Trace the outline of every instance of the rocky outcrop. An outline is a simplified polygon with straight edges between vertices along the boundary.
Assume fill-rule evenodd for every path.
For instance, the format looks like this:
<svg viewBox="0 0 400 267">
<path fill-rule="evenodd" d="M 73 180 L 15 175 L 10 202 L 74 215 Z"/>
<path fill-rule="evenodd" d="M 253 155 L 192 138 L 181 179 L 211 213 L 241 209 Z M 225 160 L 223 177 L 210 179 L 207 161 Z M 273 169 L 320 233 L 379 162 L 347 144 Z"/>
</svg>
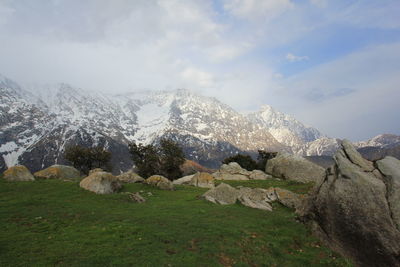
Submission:
<svg viewBox="0 0 400 267">
<path fill-rule="evenodd" d="M 128 171 L 128 172 L 123 173 L 117 176 L 117 178 L 120 182 L 127 183 L 141 183 L 145 181 L 145 179 L 140 176 L 132 171 Z"/>
<path fill-rule="evenodd" d="M 196 187 L 209 188 L 213 188 L 214 186 L 214 177 L 208 173 L 203 172 L 199 172 L 195 174 L 190 181 L 190 184 L 196 186 Z"/>
<path fill-rule="evenodd" d="M 97 194 L 109 194 L 117 192 L 122 187 L 120 183 L 115 176 L 114 177 L 111 173 L 98 171 L 91 174 L 80 182 L 80 187 L 89 191 L 91 191 Z"/>
<path fill-rule="evenodd" d="M 281 188 L 268 188 L 270 189 L 257 188 L 239 187 L 239 189 L 234 188 L 222 182 L 220 185 L 207 191 L 203 196 L 205 199 L 211 202 L 224 205 L 233 204 L 239 201 L 243 205 L 252 208 L 268 211 L 272 211 L 271 202 L 277 201 L 287 207 L 297 209 L 303 207 L 304 196 L 292 192 Z"/>
<path fill-rule="evenodd" d="M 396 224 L 398 229 L 400 230 L 400 160 L 389 156 L 388 156 L 383 159 L 376 162 L 376 166 L 383 175 L 383 178 L 387 188 L 387 198 L 388 204 L 390 208 L 393 219 Z"/>
<path fill-rule="evenodd" d="M 21 165 L 17 165 L 9 168 L 3 173 L 3 177 L 5 180 L 12 181 L 34 181 L 35 179 L 33 175 L 31 173 L 25 166 Z"/>
<path fill-rule="evenodd" d="M 165 190 L 174 190 L 174 187 L 171 181 L 164 177 L 160 175 L 154 175 L 146 179 L 144 183 L 145 183 L 152 186 L 157 187 L 160 189 Z"/>
<path fill-rule="evenodd" d="M 211 189 L 205 193 L 203 195 L 204 198 L 209 201 L 217 204 L 226 205 L 237 203 L 236 202 L 239 196 L 239 191 L 228 184 L 222 183 L 216 187 Z"/>
<path fill-rule="evenodd" d="M 253 180 L 251 179 L 258 180 L 264 180 L 272 178 L 272 177 L 259 170 L 257 170 L 249 171 L 241 167 L 238 163 L 234 162 L 230 162 L 229 164 L 223 164 L 218 171 L 213 173 L 214 178 L 218 180 Z"/>
<path fill-rule="evenodd" d="M 355 264 L 361 266 L 400 266 L 400 234 L 396 220 L 396 205 L 391 205 L 398 197 L 393 191 L 397 186 L 398 163 L 389 158 L 381 161 L 377 165 L 380 171 L 374 169 L 373 164 L 365 160 L 361 156 L 348 141 L 343 141 L 340 150 L 334 155 L 335 165 L 329 169 L 322 183 L 315 190 L 301 214 L 302 219 L 311 224 L 316 234 L 335 250 L 354 260 Z"/>
<path fill-rule="evenodd" d="M 80 178 L 80 173 L 78 170 L 71 166 L 61 165 L 53 165 L 45 169 L 34 173 L 34 176 L 38 178 L 45 179 L 73 179 Z"/>
<path fill-rule="evenodd" d="M 285 153 L 279 153 L 275 158 L 268 160 L 266 167 L 266 173 L 278 178 L 300 182 L 304 183 L 313 182 L 317 184 L 323 180 L 325 173 L 325 169 L 311 162 L 300 156 L 296 155 L 292 155 Z"/>
</svg>

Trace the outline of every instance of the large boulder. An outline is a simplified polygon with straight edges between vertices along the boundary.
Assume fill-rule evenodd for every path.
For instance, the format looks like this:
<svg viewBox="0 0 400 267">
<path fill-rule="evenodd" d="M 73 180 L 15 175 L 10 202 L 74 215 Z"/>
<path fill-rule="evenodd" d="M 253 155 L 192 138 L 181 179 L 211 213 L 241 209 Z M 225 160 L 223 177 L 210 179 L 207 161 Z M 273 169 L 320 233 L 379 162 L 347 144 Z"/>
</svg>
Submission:
<svg viewBox="0 0 400 267">
<path fill-rule="evenodd" d="M 93 169 L 89 171 L 89 175 L 90 175 L 96 172 L 104 172 L 104 170 L 100 168 L 96 168 L 94 169 Z"/>
<path fill-rule="evenodd" d="M 398 168 L 398 164 L 389 158 L 378 163 L 382 174 L 371 168 L 372 163 L 363 159 L 348 141 L 344 141 L 341 145 L 341 149 L 334 156 L 335 163 L 334 167 L 329 169 L 324 180 L 315 190 L 301 214 L 301 218 L 312 226 L 316 234 L 335 250 L 354 260 L 355 264 L 361 266 L 400 266 L 400 232 L 395 218 L 396 208 L 390 204 L 390 198 L 397 199 L 397 195 L 391 193 L 391 189 L 396 188 L 397 180 Z M 391 184 L 385 184 L 385 180 L 396 181 Z"/>
<path fill-rule="evenodd" d="M 125 172 L 117 176 L 117 179 L 122 182 L 125 183 L 141 183 L 145 181 L 146 180 L 134 172 L 132 171 L 127 171 L 129 172 Z"/>
<path fill-rule="evenodd" d="M 12 181 L 34 181 L 35 179 L 33 175 L 31 173 L 25 166 L 21 165 L 17 165 L 9 168 L 3 173 L 3 177 L 5 180 Z"/>
<path fill-rule="evenodd" d="M 384 181 L 387 187 L 387 197 L 388 203 L 390 207 L 393 219 L 396 224 L 398 229 L 400 229 L 400 160 L 393 157 L 388 156 L 383 159 L 376 162 L 376 164 L 379 170 L 383 175 Z"/>
<path fill-rule="evenodd" d="M 273 177 L 260 170 L 254 170 L 250 172 L 249 177 L 250 180 L 263 180 L 272 179 Z"/>
<path fill-rule="evenodd" d="M 197 172 L 192 178 L 190 182 L 190 184 L 196 186 L 196 187 L 209 188 L 213 188 L 214 186 L 214 178 L 211 174 L 203 172 Z"/>
<path fill-rule="evenodd" d="M 288 190 L 279 188 L 273 188 L 274 191 L 276 196 L 276 200 L 283 205 L 289 208 L 293 208 L 297 211 L 303 207 L 305 199 L 305 195 L 299 194 L 294 193 Z"/>
<path fill-rule="evenodd" d="M 94 172 L 80 182 L 80 187 L 93 192 L 97 194 L 109 194 L 117 192 L 122 187 L 120 183 L 117 178 L 110 173 L 101 171 L 97 171 L 99 172 Z"/>
<path fill-rule="evenodd" d="M 174 182 L 171 182 L 175 185 L 188 185 L 190 184 L 192 179 L 194 175 L 194 174 L 192 175 L 188 175 L 178 179 L 172 181 Z"/>
<path fill-rule="evenodd" d="M 38 178 L 47 179 L 73 179 L 80 178 L 80 173 L 78 170 L 71 166 L 61 165 L 53 165 L 45 169 L 34 173 L 34 176 Z"/>
<path fill-rule="evenodd" d="M 272 207 L 270 203 L 271 201 L 268 196 L 268 192 L 266 189 L 258 188 L 251 188 L 243 187 L 239 189 L 239 194 L 238 199 L 241 203 L 243 205 L 249 207 L 268 211 L 272 211 Z"/>
<path fill-rule="evenodd" d="M 267 174 L 260 170 L 257 170 L 249 171 L 241 167 L 238 163 L 234 162 L 230 162 L 229 164 L 223 164 L 218 171 L 213 173 L 212 175 L 215 179 L 220 180 L 262 180 L 271 179 L 272 177 L 273 176 Z"/>
<path fill-rule="evenodd" d="M 238 163 L 234 162 L 230 162 L 229 164 L 223 164 L 218 171 L 212 174 L 216 180 L 249 180 L 249 178 L 250 172 L 242 168 L 241 167 Z"/>
<path fill-rule="evenodd" d="M 302 157 L 297 155 L 293 155 L 285 153 L 279 153 L 276 157 L 267 161 L 266 169 L 266 173 L 278 178 L 300 182 L 304 183 L 313 182 L 317 184 L 321 182 L 325 175 L 325 169 L 309 161 Z"/>
<path fill-rule="evenodd" d="M 145 183 L 152 186 L 157 187 L 160 189 L 165 190 L 174 190 L 174 186 L 171 181 L 164 177 L 160 175 L 153 175 L 145 180 Z"/>
<path fill-rule="evenodd" d="M 216 187 L 209 190 L 205 193 L 203 195 L 204 198 L 209 201 L 218 204 L 227 205 L 236 203 L 237 200 L 239 196 L 239 190 L 236 189 L 227 184 L 223 183 L 222 183 Z"/>
</svg>

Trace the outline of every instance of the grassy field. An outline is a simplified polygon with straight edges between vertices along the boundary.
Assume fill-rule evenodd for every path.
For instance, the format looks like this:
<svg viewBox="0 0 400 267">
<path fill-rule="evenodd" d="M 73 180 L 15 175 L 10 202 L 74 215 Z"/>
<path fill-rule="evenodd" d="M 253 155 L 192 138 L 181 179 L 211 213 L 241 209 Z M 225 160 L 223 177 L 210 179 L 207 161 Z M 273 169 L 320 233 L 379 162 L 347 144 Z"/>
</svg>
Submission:
<svg viewBox="0 0 400 267">
<path fill-rule="evenodd" d="M 97 195 L 79 188 L 78 182 L 65 182 L 57 180 L 41 180 L 33 182 L 7 182 L 0 178 L 0 266 L 351 266 L 348 262 L 320 244 L 316 239 L 312 237 L 304 226 L 296 221 L 293 211 L 278 204 L 274 204 L 274 212 L 268 212 L 247 208 L 239 204 L 228 206 L 216 205 L 198 198 L 206 190 L 187 186 L 179 186 L 175 192 L 163 191 L 140 184 L 125 185 L 123 191 L 135 192 L 142 191 L 148 202 L 141 204 L 129 202 L 127 194 Z M 300 192 L 306 191 L 310 186 L 278 181 L 247 181 L 245 182 L 229 182 L 230 184 L 260 187 L 278 186 Z M 149 191 L 154 196 L 146 196 Z"/>
</svg>

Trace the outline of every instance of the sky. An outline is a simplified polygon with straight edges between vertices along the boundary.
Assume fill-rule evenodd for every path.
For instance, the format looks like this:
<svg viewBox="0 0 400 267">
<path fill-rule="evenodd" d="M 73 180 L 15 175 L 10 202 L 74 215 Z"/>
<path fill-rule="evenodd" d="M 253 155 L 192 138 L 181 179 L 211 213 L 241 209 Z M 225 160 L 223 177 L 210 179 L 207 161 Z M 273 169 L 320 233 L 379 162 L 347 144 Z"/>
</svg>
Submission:
<svg viewBox="0 0 400 267">
<path fill-rule="evenodd" d="M 399 110 L 400 88 L 400 0 L 180 0 L 0 0 L 0 73 L 22 84 L 65 82 L 77 87 L 109 93 L 118 93 L 140 90 L 171 90 L 179 88 L 186 88 L 203 95 L 215 97 L 240 112 L 257 111 L 264 103 L 286 113 L 332 137 L 349 139 L 355 141 L 364 140 L 382 133 L 400 134 Z"/>
</svg>

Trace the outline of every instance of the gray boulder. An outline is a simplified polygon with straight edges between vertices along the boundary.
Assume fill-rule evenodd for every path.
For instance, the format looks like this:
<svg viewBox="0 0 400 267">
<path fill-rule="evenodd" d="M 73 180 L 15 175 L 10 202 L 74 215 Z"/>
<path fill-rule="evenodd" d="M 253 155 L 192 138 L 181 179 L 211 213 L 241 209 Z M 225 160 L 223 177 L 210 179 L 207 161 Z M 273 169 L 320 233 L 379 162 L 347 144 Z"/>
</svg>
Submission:
<svg viewBox="0 0 400 267">
<path fill-rule="evenodd" d="M 120 183 L 117 178 L 110 173 L 106 172 L 102 172 L 98 171 L 91 174 L 80 182 L 80 187 L 89 191 L 91 191 L 97 194 L 109 194 L 117 192 L 122 187 Z"/>
<path fill-rule="evenodd" d="M 120 182 L 127 183 L 141 183 L 145 181 L 146 180 L 134 172 L 132 171 L 127 171 L 129 172 L 125 172 L 117 176 L 117 178 Z"/>
<path fill-rule="evenodd" d="M 227 205 L 236 203 L 237 200 L 239 196 L 239 191 L 236 189 L 227 184 L 223 183 L 222 183 L 216 187 L 209 190 L 205 193 L 203 195 L 204 198 L 209 201 L 218 204 Z"/>
<path fill-rule="evenodd" d="M 335 163 L 334 167 L 329 169 L 325 178 L 318 188 L 317 186 L 314 192 L 301 212 L 301 218 L 312 226 L 314 232 L 332 248 L 354 261 L 357 266 L 400 266 L 400 233 L 392 216 L 393 212 L 387 198 L 387 188 L 380 176 L 370 167 L 372 163 L 365 161 L 346 140 L 341 144 L 341 148 L 334 156 Z M 389 159 L 378 163 L 388 176 L 397 174 L 397 165 Z"/>
<path fill-rule="evenodd" d="M 174 186 L 171 181 L 166 178 L 166 177 L 159 175 L 154 175 L 146 179 L 144 183 L 145 183 L 152 186 L 157 187 L 162 190 L 174 190 Z"/>
<path fill-rule="evenodd" d="M 260 170 L 254 170 L 250 172 L 249 177 L 250 180 L 263 180 L 272 179 L 273 177 Z"/>
<path fill-rule="evenodd" d="M 241 167 L 238 163 L 234 162 L 230 162 L 229 164 L 223 164 L 218 171 L 212 174 L 216 180 L 249 180 L 249 178 L 250 172 L 242 168 Z"/>
<path fill-rule="evenodd" d="M 294 193 L 288 190 L 283 189 L 279 188 L 274 188 L 274 190 L 276 197 L 277 201 L 286 207 L 295 209 L 297 213 L 297 211 L 302 208 L 305 197 L 304 195 Z"/>
<path fill-rule="evenodd" d="M 266 189 L 258 188 L 251 188 L 243 187 L 239 189 L 239 193 L 238 200 L 245 206 L 262 210 L 268 211 L 272 211 L 272 206 L 270 205 L 270 201 L 271 201 L 268 197 L 268 192 Z"/>
<path fill-rule="evenodd" d="M 197 172 L 192 178 L 190 182 L 190 184 L 196 186 L 196 187 L 207 188 L 213 188 L 214 186 L 214 178 L 211 174 L 203 172 Z"/>
<path fill-rule="evenodd" d="M 267 161 L 266 169 L 266 173 L 278 178 L 300 182 L 304 183 L 311 182 L 320 183 L 323 179 L 325 175 L 325 169 L 307 160 L 302 157 L 297 155 L 293 155 L 285 153 L 279 153 L 276 157 Z"/>
<path fill-rule="evenodd" d="M 260 170 L 257 170 L 249 171 L 241 167 L 238 163 L 234 162 L 230 162 L 229 164 L 223 164 L 218 171 L 212 174 L 216 180 L 262 180 L 271 179 L 272 177 L 273 176 L 267 174 Z"/>
<path fill-rule="evenodd" d="M 73 179 L 80 178 L 81 176 L 79 171 L 75 168 L 71 166 L 61 165 L 52 165 L 52 166 L 34 173 L 34 176 L 38 178 L 45 179 Z"/>
<path fill-rule="evenodd" d="M 391 210 L 392 216 L 396 224 L 398 229 L 400 229 L 400 160 L 393 157 L 388 156 L 383 159 L 376 162 L 376 164 L 379 170 L 383 175 L 384 181 L 387 187 L 387 198 L 389 206 Z"/>
<path fill-rule="evenodd" d="M 31 173 L 25 166 L 21 165 L 17 165 L 9 168 L 5 171 L 4 170 L 3 177 L 4 179 L 10 181 L 34 181 L 35 179 L 33 175 Z"/>
<path fill-rule="evenodd" d="M 190 184 L 192 179 L 194 175 L 189 175 L 185 176 L 181 178 L 177 179 L 172 182 L 175 185 L 188 185 Z"/>
</svg>

